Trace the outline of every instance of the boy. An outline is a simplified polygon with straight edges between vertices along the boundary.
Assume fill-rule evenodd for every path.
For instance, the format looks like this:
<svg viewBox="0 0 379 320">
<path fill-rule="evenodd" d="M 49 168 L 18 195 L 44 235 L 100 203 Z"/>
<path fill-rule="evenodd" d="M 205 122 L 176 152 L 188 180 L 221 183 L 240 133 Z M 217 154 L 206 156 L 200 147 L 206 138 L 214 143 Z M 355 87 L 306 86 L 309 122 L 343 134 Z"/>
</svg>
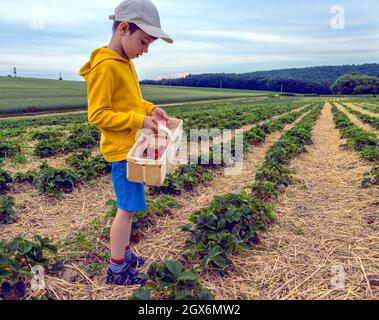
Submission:
<svg viewBox="0 0 379 320">
<path fill-rule="evenodd" d="M 146 209 L 144 185 L 128 181 L 126 174 L 126 156 L 135 142 L 136 133 L 142 128 L 158 132 L 158 121 L 169 121 L 166 112 L 143 99 L 132 60 L 148 52 L 149 45 L 159 38 L 171 43 L 174 41 L 161 30 L 159 14 L 154 4 L 149 0 L 125 0 L 117 7 L 114 15 L 108 17 L 114 21 L 112 38 L 108 46 L 93 51 L 89 62 L 81 68 L 80 75 L 84 77 L 87 82 L 88 100 L 88 121 L 101 130 L 101 137 L 100 148 L 105 160 L 112 163 L 112 181 L 117 200 L 118 208 L 117 214 L 111 228 L 110 239 L 111 259 L 107 273 L 107 283 L 119 285 L 143 285 L 147 282 L 139 278 L 139 273 L 136 269 L 144 264 L 144 258 L 136 256 L 130 248 L 130 238 L 132 222 L 135 212 Z"/>
</svg>

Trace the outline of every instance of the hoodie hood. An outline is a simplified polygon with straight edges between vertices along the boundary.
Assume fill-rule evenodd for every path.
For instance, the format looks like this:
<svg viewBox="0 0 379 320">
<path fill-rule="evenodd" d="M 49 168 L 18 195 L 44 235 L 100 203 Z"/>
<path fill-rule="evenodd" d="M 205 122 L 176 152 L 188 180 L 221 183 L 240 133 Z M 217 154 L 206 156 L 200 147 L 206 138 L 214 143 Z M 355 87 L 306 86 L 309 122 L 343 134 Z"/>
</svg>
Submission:
<svg viewBox="0 0 379 320">
<path fill-rule="evenodd" d="M 130 63 L 130 61 L 121 57 L 114 51 L 104 46 L 93 51 L 91 55 L 90 60 L 81 68 L 79 73 L 83 78 L 87 80 L 88 75 L 100 64 L 104 61 L 109 60 L 114 60 L 123 62 Z"/>
</svg>

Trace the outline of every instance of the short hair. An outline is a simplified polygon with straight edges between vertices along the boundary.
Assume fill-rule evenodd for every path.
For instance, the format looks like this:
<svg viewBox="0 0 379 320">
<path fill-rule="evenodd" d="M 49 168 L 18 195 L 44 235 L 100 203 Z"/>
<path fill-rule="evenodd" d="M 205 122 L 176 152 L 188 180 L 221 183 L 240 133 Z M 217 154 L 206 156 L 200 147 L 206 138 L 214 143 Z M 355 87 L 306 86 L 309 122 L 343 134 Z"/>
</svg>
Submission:
<svg viewBox="0 0 379 320">
<path fill-rule="evenodd" d="M 132 34 L 136 31 L 141 29 L 135 24 L 133 23 L 130 23 L 128 22 L 130 34 Z M 122 22 L 123 21 L 114 21 L 112 29 L 114 33 L 116 31 L 118 27 Z"/>
</svg>

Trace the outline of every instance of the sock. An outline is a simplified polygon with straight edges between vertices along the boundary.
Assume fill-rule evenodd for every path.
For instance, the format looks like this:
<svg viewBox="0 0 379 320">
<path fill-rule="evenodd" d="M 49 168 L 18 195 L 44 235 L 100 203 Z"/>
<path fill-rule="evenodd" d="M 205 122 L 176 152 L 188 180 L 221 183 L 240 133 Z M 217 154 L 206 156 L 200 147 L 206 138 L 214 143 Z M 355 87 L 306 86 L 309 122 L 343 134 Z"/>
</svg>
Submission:
<svg viewBox="0 0 379 320">
<path fill-rule="evenodd" d="M 126 264 L 125 259 L 119 260 L 118 260 L 111 258 L 111 260 L 109 266 L 110 270 L 115 273 L 119 273 L 125 268 Z"/>
<path fill-rule="evenodd" d="M 130 245 L 125 248 L 125 253 L 124 257 L 126 262 L 130 262 L 132 259 L 132 251 Z"/>
</svg>

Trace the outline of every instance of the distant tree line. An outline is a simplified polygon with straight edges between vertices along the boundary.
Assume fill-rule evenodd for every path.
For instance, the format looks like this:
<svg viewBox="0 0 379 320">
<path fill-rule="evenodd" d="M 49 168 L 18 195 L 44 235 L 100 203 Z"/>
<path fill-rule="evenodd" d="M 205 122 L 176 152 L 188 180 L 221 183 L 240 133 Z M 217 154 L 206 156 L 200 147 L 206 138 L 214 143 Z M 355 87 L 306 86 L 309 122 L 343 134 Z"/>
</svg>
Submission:
<svg viewBox="0 0 379 320">
<path fill-rule="evenodd" d="M 358 72 L 363 75 L 370 76 L 371 82 L 366 80 L 358 86 L 364 86 L 360 89 L 358 89 L 354 92 L 368 91 L 373 92 L 368 89 L 373 80 L 379 78 L 379 64 L 366 64 L 364 65 L 337 66 L 291 69 L 267 71 L 241 74 L 209 74 L 189 75 L 183 78 L 171 79 L 164 79 L 156 81 L 150 80 L 141 81 L 141 84 L 152 85 L 165 85 L 178 86 L 222 88 L 255 90 L 280 91 L 291 93 L 298 93 L 329 94 L 336 93 L 335 81 L 347 72 Z"/>
<path fill-rule="evenodd" d="M 331 86 L 331 90 L 335 93 L 340 94 L 347 94 L 351 95 L 364 94 L 379 94 L 379 78 L 365 75 L 358 73 L 347 73 L 336 80 L 336 82 Z"/>
</svg>

